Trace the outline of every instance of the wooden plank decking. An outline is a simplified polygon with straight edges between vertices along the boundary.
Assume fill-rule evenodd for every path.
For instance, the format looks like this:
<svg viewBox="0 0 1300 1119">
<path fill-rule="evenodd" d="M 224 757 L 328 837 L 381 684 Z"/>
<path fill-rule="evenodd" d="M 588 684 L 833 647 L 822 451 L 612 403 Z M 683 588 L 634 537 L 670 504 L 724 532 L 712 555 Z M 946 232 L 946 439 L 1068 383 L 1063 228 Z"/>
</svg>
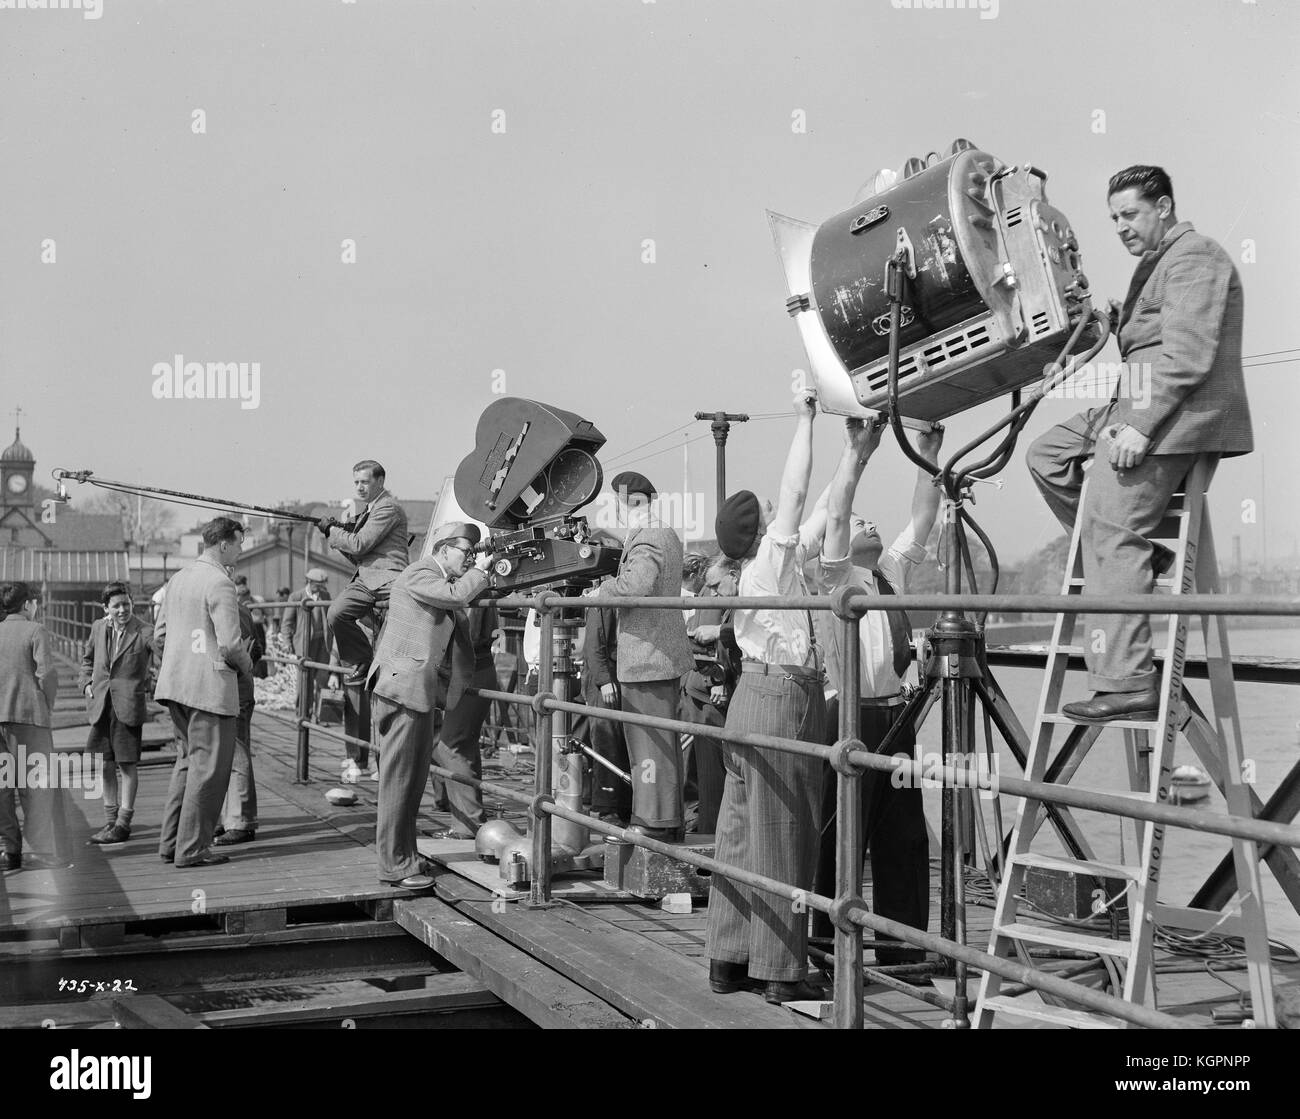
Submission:
<svg viewBox="0 0 1300 1119">
<path fill-rule="evenodd" d="M 343 746 L 320 736 L 314 739 L 309 784 L 293 782 L 295 734 L 282 723 L 255 716 L 254 737 L 260 816 L 257 842 L 229 849 L 231 861 L 223 866 L 179 870 L 157 858 L 158 822 L 170 770 L 166 764 L 144 765 L 132 841 L 107 851 L 83 843 L 99 823 L 99 801 L 73 798 L 75 867 L 65 871 L 21 871 L 0 876 L 0 966 L 176 950 L 178 961 L 186 943 L 267 944 L 294 937 L 296 918 L 332 905 L 326 936 L 391 936 L 399 928 L 438 956 L 437 968 L 457 967 L 483 996 L 496 995 L 538 1025 L 559 1028 L 625 1028 L 640 1024 L 682 1028 L 824 1028 L 750 994 L 719 997 L 708 992 L 705 947 L 706 907 L 676 915 L 599 889 L 595 876 L 557 881 L 558 906 L 538 911 L 519 904 L 517 892 L 494 891 L 490 868 L 467 859 L 465 845 L 429 844 L 429 851 L 446 864 L 434 897 L 414 897 L 378 882 L 373 849 L 376 785 L 356 785 L 357 805 L 334 808 L 322 794 L 336 783 Z M 1161 1007 L 1208 1021 L 1211 1007 L 1237 1001 L 1221 980 L 1203 974 L 1161 976 Z M 872 1028 L 937 1028 L 946 1014 L 899 992 L 868 985 L 865 1022 Z M 485 777 L 526 787 L 531 783 L 531 758 L 504 753 L 488 762 Z M 281 1021 L 310 1020 L 335 1005 L 322 995 L 287 1009 Z M 970 943 L 985 942 L 991 911 L 976 905 L 967 911 Z M 147 949 L 139 933 L 166 931 L 169 922 L 192 938 L 188 943 L 153 939 Z M 56 746 L 74 750 L 84 739 L 84 727 L 56 730 Z M 422 816 L 430 829 L 450 823 L 426 793 Z M 524 826 L 519 808 L 489 798 L 489 809 Z M 223 1013 L 198 1017 L 213 1026 L 240 1024 L 244 1015 Z M 1277 982 L 1300 979 L 1300 967 L 1278 967 Z M 357 922 L 339 924 L 338 906 L 355 906 Z M 432 993 L 405 998 L 413 1007 L 437 1003 Z M 156 1005 L 141 1020 L 166 1020 Z M 26 1022 L 40 1007 L 30 1006 L 17 1017 Z M 938 929 L 937 882 L 931 925 Z M 173 1005 L 187 1006 L 184 996 L 169 995 Z"/>
</svg>

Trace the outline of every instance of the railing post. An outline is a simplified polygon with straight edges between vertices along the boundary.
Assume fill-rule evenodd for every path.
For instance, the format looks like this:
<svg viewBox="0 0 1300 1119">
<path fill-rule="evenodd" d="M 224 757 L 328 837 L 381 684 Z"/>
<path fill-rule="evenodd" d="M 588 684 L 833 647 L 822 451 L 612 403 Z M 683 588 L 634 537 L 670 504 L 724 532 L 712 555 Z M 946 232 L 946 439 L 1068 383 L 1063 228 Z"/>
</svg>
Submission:
<svg viewBox="0 0 1300 1119">
<path fill-rule="evenodd" d="M 309 779 L 310 732 L 307 722 L 312 718 L 313 687 L 316 676 L 315 670 L 309 668 L 303 663 L 307 658 L 300 658 L 298 666 L 299 677 L 298 684 L 298 716 L 299 722 L 297 744 L 297 783 L 306 783 Z"/>
<path fill-rule="evenodd" d="M 552 711 L 544 710 L 539 703 L 534 709 L 535 782 L 534 791 L 530 904 L 545 904 L 551 901 L 551 874 L 552 816 L 538 807 L 541 798 L 552 793 Z M 551 608 L 539 606 L 540 634 L 538 696 L 549 694 L 553 689 L 554 649 L 553 645 L 555 618 Z"/>
<path fill-rule="evenodd" d="M 835 896 L 846 914 L 845 898 L 861 898 L 861 867 L 864 838 L 861 799 L 862 776 L 846 765 L 837 772 L 836 810 L 837 814 Z M 863 934 L 861 925 L 852 924 L 847 931 L 837 924 L 833 926 L 834 946 L 834 1011 L 836 1029 L 862 1029 L 864 1023 L 863 1000 Z M 860 618 L 849 616 L 837 620 L 841 628 L 843 645 L 842 674 L 839 684 L 838 740 L 859 739 L 860 715 Z"/>
</svg>

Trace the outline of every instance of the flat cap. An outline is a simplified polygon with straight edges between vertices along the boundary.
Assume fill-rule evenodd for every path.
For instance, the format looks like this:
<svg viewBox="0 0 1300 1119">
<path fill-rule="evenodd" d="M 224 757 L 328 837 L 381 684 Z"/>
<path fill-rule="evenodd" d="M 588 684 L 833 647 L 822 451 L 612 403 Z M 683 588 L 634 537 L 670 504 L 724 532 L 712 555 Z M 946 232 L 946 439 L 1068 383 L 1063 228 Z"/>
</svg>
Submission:
<svg viewBox="0 0 1300 1119">
<path fill-rule="evenodd" d="M 461 521 L 445 522 L 435 528 L 432 534 L 434 548 L 449 540 L 464 538 L 469 540 L 472 544 L 477 545 L 481 539 L 481 533 L 477 524 Z"/>
<path fill-rule="evenodd" d="M 629 496 L 635 494 L 642 494 L 648 499 L 654 498 L 657 492 L 651 482 L 644 475 L 634 471 L 624 471 L 616 475 L 611 482 L 611 487 L 616 494 L 625 494 Z"/>
<path fill-rule="evenodd" d="M 308 581 L 317 582 L 323 582 L 327 581 L 327 576 L 324 570 L 314 566 L 307 571 L 305 577 Z"/>
<path fill-rule="evenodd" d="M 745 559 L 759 534 L 762 522 L 760 502 L 752 491 L 742 490 L 728 497 L 719 510 L 715 522 L 715 533 L 721 551 L 731 559 Z"/>
</svg>

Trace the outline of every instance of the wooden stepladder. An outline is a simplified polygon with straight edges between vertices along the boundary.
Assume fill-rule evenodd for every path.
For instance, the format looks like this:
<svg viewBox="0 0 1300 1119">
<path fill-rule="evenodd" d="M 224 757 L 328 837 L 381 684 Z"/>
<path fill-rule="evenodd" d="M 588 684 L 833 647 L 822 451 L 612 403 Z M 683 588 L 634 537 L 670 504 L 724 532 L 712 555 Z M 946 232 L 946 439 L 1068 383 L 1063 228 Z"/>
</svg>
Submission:
<svg viewBox="0 0 1300 1119">
<path fill-rule="evenodd" d="M 989 948 L 990 955 L 1028 960 L 1030 944 L 1069 949 L 1108 958 L 1110 969 L 1122 968 L 1122 998 L 1154 1008 L 1157 1002 L 1153 950 L 1156 924 L 1245 937 L 1252 1011 L 1257 1027 L 1276 1025 L 1258 856 L 1254 840 L 1232 839 L 1237 892 L 1224 912 L 1165 907 L 1156 901 L 1166 826 L 1143 820 L 1120 820 L 1122 856 L 1100 861 L 1086 848 L 1080 857 L 1044 852 L 1044 801 L 1025 798 L 1019 810 L 998 895 Z M 1214 720 L 1208 721 L 1182 683 L 1190 618 L 1169 614 L 1156 718 L 1084 725 L 1059 712 L 1072 639 L 1080 611 L 1058 614 L 1048 652 L 1045 677 L 1026 766 L 1027 780 L 1068 784 L 1101 734 L 1122 731 L 1130 789 L 1096 789 L 1151 804 L 1165 804 L 1169 798 L 1177 737 L 1182 732 L 1223 794 L 1230 815 L 1253 818 L 1258 799 L 1243 778 L 1243 748 L 1225 616 L 1201 616 Z M 1218 456 L 1198 457 L 1153 539 L 1174 551 L 1173 567 L 1156 581 L 1156 594 L 1220 593 L 1218 569 L 1205 499 Z M 1003 979 L 987 972 L 981 980 L 975 1019 L 977 1027 L 990 1028 L 999 1012 L 1080 1028 L 1124 1027 L 1124 1021 L 1094 1012 L 1043 1003 L 1032 994 L 1013 997 L 998 995 Z M 1093 920 L 1060 921 L 1044 917 L 1025 902 L 1026 878 L 1035 875 L 1073 876 L 1093 896 Z M 1078 522 L 1071 541 L 1063 594 L 1079 597 L 1085 589 Z M 1088 813 L 1095 834 L 1114 834 L 1117 817 Z M 1058 754 L 1050 758 L 1056 728 L 1070 728 Z M 1126 830 L 1135 842 L 1124 843 Z"/>
</svg>

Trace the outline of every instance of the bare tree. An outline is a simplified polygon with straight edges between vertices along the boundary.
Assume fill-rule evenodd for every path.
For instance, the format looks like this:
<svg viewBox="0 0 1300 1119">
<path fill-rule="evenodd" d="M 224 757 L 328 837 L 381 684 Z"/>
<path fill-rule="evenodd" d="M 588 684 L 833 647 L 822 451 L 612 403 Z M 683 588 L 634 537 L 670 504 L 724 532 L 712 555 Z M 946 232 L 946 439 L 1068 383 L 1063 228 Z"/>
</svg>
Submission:
<svg viewBox="0 0 1300 1119">
<path fill-rule="evenodd" d="M 138 498 L 133 495 L 112 491 L 102 491 L 80 504 L 83 510 L 90 513 L 111 514 L 118 516 L 122 523 L 123 540 L 146 541 L 168 537 L 172 534 L 175 515 L 173 507 L 168 503 L 150 498 Z"/>
</svg>

